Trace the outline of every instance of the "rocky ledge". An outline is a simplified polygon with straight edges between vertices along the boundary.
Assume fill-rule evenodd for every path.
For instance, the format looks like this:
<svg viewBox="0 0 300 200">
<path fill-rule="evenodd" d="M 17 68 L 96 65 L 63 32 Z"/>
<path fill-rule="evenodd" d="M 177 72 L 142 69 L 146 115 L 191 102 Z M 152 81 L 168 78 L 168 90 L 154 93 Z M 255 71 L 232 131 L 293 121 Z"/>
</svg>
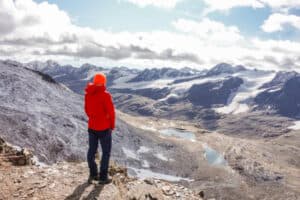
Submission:
<svg viewBox="0 0 300 200">
<path fill-rule="evenodd" d="M 148 179 L 142 180 L 127 176 L 127 168 L 119 166 L 112 162 L 109 169 L 109 173 L 112 178 L 112 182 L 106 185 L 92 184 L 87 184 L 88 170 L 86 163 L 79 163 L 65 162 L 47 166 L 40 166 L 36 165 L 26 160 L 31 160 L 32 155 L 29 153 L 24 153 L 19 157 L 20 152 L 0 139 L 0 149 L 1 155 L 6 155 L 9 151 L 11 156 L 18 156 L 22 161 L 24 157 L 26 161 L 21 167 L 18 160 L 17 162 L 7 159 L 0 159 L 0 189 L 1 187 L 0 199 L 28 199 L 33 200 L 48 199 L 62 199 L 69 200 L 90 199 L 113 200 L 135 200 L 186 199 L 190 200 L 203 199 L 205 193 L 201 192 L 196 192 L 178 184 L 168 182 L 156 179 Z"/>
<path fill-rule="evenodd" d="M 4 164 L 10 164 L 18 166 L 30 165 L 34 164 L 33 157 L 32 153 L 27 149 L 25 148 L 17 148 L 7 143 L 1 138 L 0 139 L 0 166 Z"/>
</svg>

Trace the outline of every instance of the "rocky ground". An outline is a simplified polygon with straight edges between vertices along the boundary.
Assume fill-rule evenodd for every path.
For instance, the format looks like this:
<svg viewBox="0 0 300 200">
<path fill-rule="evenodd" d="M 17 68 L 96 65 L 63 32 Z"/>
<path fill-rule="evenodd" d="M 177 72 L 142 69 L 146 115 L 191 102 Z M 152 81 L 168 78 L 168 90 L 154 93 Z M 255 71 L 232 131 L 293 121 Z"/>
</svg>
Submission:
<svg viewBox="0 0 300 200">
<path fill-rule="evenodd" d="M 300 136 L 299 131 L 295 131 L 285 129 L 286 133 L 275 137 L 248 137 L 241 135 L 223 134 L 223 133 L 207 131 L 197 125 L 185 121 L 157 119 L 152 117 L 139 117 L 129 116 L 123 113 L 119 113 L 120 117 L 126 117 L 128 123 L 135 123 L 140 125 L 140 128 L 151 130 L 153 135 L 160 135 L 158 132 L 165 127 L 177 128 L 179 130 L 192 131 L 196 137 L 194 141 L 172 137 L 166 138 L 172 140 L 175 144 L 179 144 L 191 155 L 195 155 L 194 159 L 198 167 L 190 176 L 195 180 L 189 183 L 188 187 L 197 190 L 203 190 L 214 198 L 223 199 L 299 199 L 300 195 L 299 191 L 300 185 L 300 168 L 299 164 L 300 160 L 300 144 L 299 146 Z M 227 163 L 225 166 L 214 166 L 207 164 L 207 160 L 203 158 L 205 146 L 209 146 L 224 156 Z"/>
<path fill-rule="evenodd" d="M 201 200 L 205 197 L 203 191 L 195 192 L 181 185 L 164 181 L 157 179 L 144 179 L 144 180 L 128 177 L 126 168 L 120 167 L 113 163 L 110 167 L 109 172 L 112 179 L 112 183 L 105 185 L 100 185 L 96 183 L 90 184 L 86 182 L 88 176 L 88 172 L 86 163 L 61 163 L 43 167 L 35 165 L 31 165 L 31 163 L 24 163 L 16 165 L 16 163 L 8 159 L 0 159 L 0 186 L 1 190 L 0 197 L 1 200 L 19 199 L 42 200 L 59 200 L 63 199 L 68 200 L 94 199 L 109 200 L 157 200 L 164 199 L 168 200 L 175 199 Z M 1 144 L 1 158 L 8 157 L 8 152 L 10 152 L 9 156 L 12 156 L 14 150 L 17 157 L 18 151 L 7 146 L 2 139 Z M 31 156 L 24 156 L 28 158 Z M 23 159 L 19 157 L 21 161 Z"/>
<path fill-rule="evenodd" d="M 203 109 L 186 101 L 176 104 L 152 99 L 133 94 L 114 94 L 114 100 L 118 108 L 124 112 L 118 112 L 117 126 L 113 134 L 113 144 L 112 157 L 118 165 L 127 167 L 129 175 L 139 178 L 135 179 L 126 176 L 126 170 L 115 166 L 110 169 L 114 182 L 106 186 L 86 185 L 87 165 L 78 161 L 85 161 L 87 144 L 86 121 L 82 108 L 82 97 L 71 92 L 64 86 L 57 83 L 47 75 L 27 69 L 13 63 L 0 62 L 0 99 L 2 103 L 0 107 L 0 134 L 3 139 L 21 147 L 31 148 L 35 155 L 42 161 L 52 165 L 41 167 L 32 165 L 32 156 L 27 149 L 13 148 L 0 139 L 0 199 L 140 199 L 198 199 L 200 190 L 205 193 L 205 198 L 224 199 L 299 199 L 300 177 L 300 132 L 288 129 L 292 124 L 292 119 L 276 115 L 268 111 L 256 111 L 231 115 L 218 114 L 212 109 Z M 165 129 L 172 129 L 185 132 L 185 139 L 166 135 L 159 132 Z M 218 154 L 211 164 L 209 154 Z M 156 177 L 156 179 L 141 181 L 142 177 Z M 186 138 L 191 134 L 192 138 Z"/>
</svg>

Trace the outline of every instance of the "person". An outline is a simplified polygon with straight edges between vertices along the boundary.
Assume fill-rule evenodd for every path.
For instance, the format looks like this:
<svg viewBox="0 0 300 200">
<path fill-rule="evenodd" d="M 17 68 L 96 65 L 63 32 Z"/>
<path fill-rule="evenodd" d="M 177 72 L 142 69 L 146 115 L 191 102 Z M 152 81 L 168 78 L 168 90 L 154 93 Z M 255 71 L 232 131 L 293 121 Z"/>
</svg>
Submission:
<svg viewBox="0 0 300 200">
<path fill-rule="evenodd" d="M 112 144 L 112 132 L 115 127 L 115 111 L 111 95 L 106 89 L 106 76 L 102 73 L 98 73 L 94 76 L 93 83 L 88 83 L 85 90 L 85 111 L 88 118 L 88 128 L 89 146 L 87 155 L 87 159 L 90 173 L 88 180 L 91 184 L 94 180 L 99 181 L 100 184 L 106 184 L 111 181 L 108 176 L 108 172 L 109 162 Z M 95 161 L 95 156 L 97 152 L 99 140 L 102 150 L 102 156 L 100 164 L 100 172 L 98 176 L 98 169 L 97 165 Z"/>
</svg>

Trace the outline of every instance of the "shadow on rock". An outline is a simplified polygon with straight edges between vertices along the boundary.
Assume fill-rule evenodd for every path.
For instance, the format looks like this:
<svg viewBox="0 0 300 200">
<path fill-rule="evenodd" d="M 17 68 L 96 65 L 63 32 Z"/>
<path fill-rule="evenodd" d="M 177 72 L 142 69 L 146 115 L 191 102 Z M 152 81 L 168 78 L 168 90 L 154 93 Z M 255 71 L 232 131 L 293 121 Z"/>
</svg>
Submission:
<svg viewBox="0 0 300 200">
<path fill-rule="evenodd" d="M 102 185 L 96 185 L 94 188 L 89 194 L 86 198 L 83 198 L 84 200 L 97 199 L 97 196 L 98 198 L 104 186 Z"/>
<path fill-rule="evenodd" d="M 98 197 L 99 197 L 100 194 L 103 188 L 103 185 L 95 185 L 93 190 L 87 195 L 89 196 L 83 197 L 82 196 L 85 192 L 86 188 L 90 186 L 91 185 L 86 182 L 76 187 L 72 194 L 65 198 L 65 200 L 75 200 L 86 199 L 86 200 L 90 199 L 94 199 Z"/>
</svg>

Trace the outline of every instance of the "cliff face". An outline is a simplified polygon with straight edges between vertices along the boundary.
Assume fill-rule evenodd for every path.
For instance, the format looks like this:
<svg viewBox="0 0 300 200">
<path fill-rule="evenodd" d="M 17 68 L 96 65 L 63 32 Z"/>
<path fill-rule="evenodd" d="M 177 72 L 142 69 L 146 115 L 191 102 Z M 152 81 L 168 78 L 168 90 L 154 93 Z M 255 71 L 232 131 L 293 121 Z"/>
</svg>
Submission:
<svg viewBox="0 0 300 200">
<path fill-rule="evenodd" d="M 22 164 L 22 166 L 15 166 L 19 163 L 14 161 L 22 160 L 24 156 L 21 156 L 20 151 L 7 144 L 1 139 L 0 142 L 1 150 L 0 154 L 1 158 L 8 156 L 8 151 L 10 157 L 14 156 L 17 158 L 13 161 L 8 159 L 0 159 L 0 189 L 1 187 L 0 199 L 48 199 L 60 199 L 70 200 L 89 199 L 114 200 L 134 200 L 187 199 L 191 200 L 196 199 L 202 199 L 203 193 L 198 194 L 182 186 L 155 179 L 149 179 L 141 180 L 129 177 L 127 174 L 127 169 L 112 163 L 108 172 L 112 178 L 112 183 L 107 185 L 87 184 L 88 170 L 86 163 L 76 163 L 66 162 L 43 167 L 35 165 L 31 165 L 32 162 Z M 24 157 L 30 160 L 31 156 Z"/>
</svg>

